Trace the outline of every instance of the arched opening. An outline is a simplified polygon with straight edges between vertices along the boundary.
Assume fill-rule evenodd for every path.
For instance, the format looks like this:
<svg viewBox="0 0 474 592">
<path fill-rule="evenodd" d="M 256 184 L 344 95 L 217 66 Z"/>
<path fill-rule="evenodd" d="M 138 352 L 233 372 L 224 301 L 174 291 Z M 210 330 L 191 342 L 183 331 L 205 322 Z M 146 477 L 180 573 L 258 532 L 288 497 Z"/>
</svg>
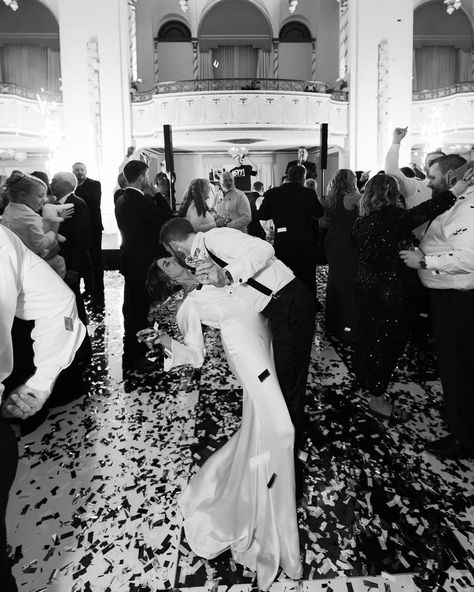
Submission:
<svg viewBox="0 0 474 592">
<path fill-rule="evenodd" d="M 189 29 L 187 25 L 180 21 L 175 20 L 171 20 L 164 23 L 160 28 L 158 32 L 157 39 L 160 42 L 187 42 L 191 41 L 191 34 Z"/>
<path fill-rule="evenodd" d="M 468 16 L 461 10 L 456 10 L 450 16 L 446 11 L 446 6 L 437 0 L 423 4 L 414 11 L 414 49 L 413 72 L 413 91 L 431 90 L 450 86 L 456 83 L 471 80 L 472 76 L 471 70 L 473 43 L 473 32 L 471 23 Z"/>
<path fill-rule="evenodd" d="M 291 19 L 282 25 L 279 35 L 280 46 L 279 47 L 279 57 L 280 65 L 279 72 L 280 78 L 288 78 L 302 80 L 311 80 L 312 76 L 311 66 L 312 62 L 312 35 L 307 25 L 299 20 Z"/>
<path fill-rule="evenodd" d="M 0 82 L 14 84 L 31 91 L 39 93 L 44 91 L 55 93 L 60 93 L 60 77 L 59 26 L 53 14 L 38 0 L 22 0 L 20 10 L 13 11 L 0 1 L 0 36 L 2 43 L 0 50 Z"/>
<path fill-rule="evenodd" d="M 280 31 L 279 38 L 280 42 L 289 42 L 293 43 L 298 42 L 302 42 L 302 43 L 311 41 L 311 34 L 307 26 L 303 23 L 299 21 L 295 20 L 291 20 L 283 25 Z"/>
<path fill-rule="evenodd" d="M 200 78 L 265 78 L 270 76 L 270 55 L 272 34 L 270 25 L 266 17 L 257 6 L 248 0 L 222 0 L 211 8 L 204 16 L 200 24 L 198 32 L 200 55 Z"/>
</svg>

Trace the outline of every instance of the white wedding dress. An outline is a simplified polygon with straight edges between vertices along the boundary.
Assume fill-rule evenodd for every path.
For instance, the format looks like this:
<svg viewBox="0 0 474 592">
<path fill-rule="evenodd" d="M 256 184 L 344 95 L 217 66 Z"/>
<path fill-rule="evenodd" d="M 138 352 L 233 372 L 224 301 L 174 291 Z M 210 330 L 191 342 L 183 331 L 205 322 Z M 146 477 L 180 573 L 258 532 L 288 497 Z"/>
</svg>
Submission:
<svg viewBox="0 0 474 592">
<path fill-rule="evenodd" d="M 293 447 L 294 431 L 276 375 L 273 359 L 270 334 L 265 318 L 248 307 L 235 301 L 224 289 L 205 286 L 188 294 L 177 313 L 177 322 L 183 337 L 183 344 L 173 340 L 172 357 L 167 364 L 167 368 L 187 363 L 198 366 L 203 364 L 204 348 L 201 323 L 220 329 L 222 342 L 230 368 L 243 388 L 243 409 L 241 427 L 226 444 L 212 455 L 191 479 L 179 499 L 179 504 L 184 516 L 184 527 L 187 541 L 195 554 L 206 559 L 214 558 L 229 548 L 235 561 L 256 572 L 258 585 L 261 590 L 268 590 L 276 577 L 280 566 L 288 577 L 296 580 L 302 576 L 295 498 Z"/>
</svg>

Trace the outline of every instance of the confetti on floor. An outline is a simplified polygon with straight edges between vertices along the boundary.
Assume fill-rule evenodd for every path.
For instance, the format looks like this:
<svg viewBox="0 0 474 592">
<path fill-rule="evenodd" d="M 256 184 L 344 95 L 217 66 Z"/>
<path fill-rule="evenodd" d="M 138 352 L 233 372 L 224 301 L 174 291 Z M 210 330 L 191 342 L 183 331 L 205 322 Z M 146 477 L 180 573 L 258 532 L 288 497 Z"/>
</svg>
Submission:
<svg viewBox="0 0 474 592">
<path fill-rule="evenodd" d="M 238 428 L 242 394 L 227 367 L 217 331 L 207 328 L 205 335 L 208 356 L 202 371 L 192 377 L 182 372 L 122 376 L 121 363 L 122 335 L 122 277 L 116 272 L 106 272 L 106 316 L 91 314 L 90 331 L 95 351 L 89 374 L 90 392 L 66 406 L 52 409 L 44 423 L 20 440 L 20 464 L 11 495 L 7 522 L 15 575 L 20 590 L 31 592 L 147 592 L 177 588 L 183 590 L 248 591 L 255 575 L 232 562 L 229 553 L 209 562 L 196 557 L 185 544 L 176 500 L 191 474 Z M 305 581 L 291 583 L 281 573 L 271 592 L 357 592 L 474 591 L 474 461 L 439 461 L 422 450 L 424 441 L 444 434 L 440 388 L 430 350 L 410 349 L 401 361 L 390 390 L 411 415 L 404 425 L 381 422 L 368 415 L 366 398 L 352 386 L 351 347 L 325 336 L 322 311 L 318 316 L 306 408 L 312 425 L 305 451 L 307 476 L 305 500 L 298 513 Z M 161 329 L 175 331 L 169 311 L 154 312 Z M 324 292 L 325 270 L 318 272 L 319 291 Z"/>
</svg>

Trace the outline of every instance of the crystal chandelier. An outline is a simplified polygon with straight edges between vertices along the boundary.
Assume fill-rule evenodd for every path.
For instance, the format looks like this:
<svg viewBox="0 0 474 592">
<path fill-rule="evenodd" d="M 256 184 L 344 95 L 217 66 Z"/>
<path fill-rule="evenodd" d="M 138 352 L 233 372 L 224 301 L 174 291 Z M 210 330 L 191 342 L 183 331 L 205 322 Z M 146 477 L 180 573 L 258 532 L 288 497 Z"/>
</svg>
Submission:
<svg viewBox="0 0 474 592">
<path fill-rule="evenodd" d="M 18 1 L 16 0 L 3 0 L 4 3 L 8 6 L 14 11 L 15 11 L 19 8 Z"/>
<path fill-rule="evenodd" d="M 447 6 L 446 10 L 450 15 L 455 11 L 453 10 L 458 10 L 462 5 L 462 0 L 444 0 L 444 2 Z"/>
<path fill-rule="evenodd" d="M 188 10 L 188 0 L 179 0 L 180 5 L 181 9 L 184 13 Z"/>
<path fill-rule="evenodd" d="M 288 8 L 290 12 L 291 13 L 293 14 L 294 13 L 298 3 L 298 0 L 288 0 L 289 7 Z"/>
</svg>

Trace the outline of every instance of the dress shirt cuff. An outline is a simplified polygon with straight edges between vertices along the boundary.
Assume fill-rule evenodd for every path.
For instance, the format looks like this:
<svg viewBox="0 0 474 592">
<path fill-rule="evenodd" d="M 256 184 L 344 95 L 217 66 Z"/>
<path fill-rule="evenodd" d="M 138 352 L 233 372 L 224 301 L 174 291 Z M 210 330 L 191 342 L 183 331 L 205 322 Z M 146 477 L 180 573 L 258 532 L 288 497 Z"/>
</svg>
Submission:
<svg viewBox="0 0 474 592">
<path fill-rule="evenodd" d="M 35 390 L 35 397 L 41 400 L 43 405 L 49 397 L 53 388 L 55 380 L 61 369 L 53 368 L 42 368 L 36 372 L 27 380 L 25 384 Z M 37 392 L 41 390 L 41 394 Z"/>
</svg>

